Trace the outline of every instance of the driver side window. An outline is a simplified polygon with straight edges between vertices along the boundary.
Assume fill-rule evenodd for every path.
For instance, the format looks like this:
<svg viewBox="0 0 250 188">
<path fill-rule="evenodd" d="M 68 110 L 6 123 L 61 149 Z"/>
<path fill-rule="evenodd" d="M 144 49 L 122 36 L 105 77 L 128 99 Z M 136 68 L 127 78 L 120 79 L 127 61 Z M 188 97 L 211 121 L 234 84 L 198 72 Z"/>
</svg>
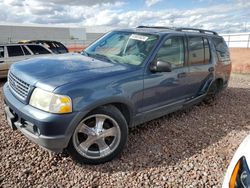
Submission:
<svg viewBox="0 0 250 188">
<path fill-rule="evenodd" d="M 166 39 L 166 40 L 162 45 L 157 53 L 156 57 L 157 61 L 167 62 L 171 64 L 172 69 L 184 67 L 184 46 L 183 37 L 173 37 Z"/>
</svg>

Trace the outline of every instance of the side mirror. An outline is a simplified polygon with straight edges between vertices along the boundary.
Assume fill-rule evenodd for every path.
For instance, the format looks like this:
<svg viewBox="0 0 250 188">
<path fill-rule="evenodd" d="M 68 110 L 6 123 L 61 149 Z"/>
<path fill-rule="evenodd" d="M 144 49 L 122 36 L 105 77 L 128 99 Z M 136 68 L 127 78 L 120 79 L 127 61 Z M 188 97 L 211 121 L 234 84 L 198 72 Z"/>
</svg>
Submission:
<svg viewBox="0 0 250 188">
<path fill-rule="evenodd" d="M 151 65 L 150 70 L 153 72 L 171 72 L 172 70 L 171 63 L 162 61 L 161 60 L 157 60 L 156 62 Z"/>
</svg>

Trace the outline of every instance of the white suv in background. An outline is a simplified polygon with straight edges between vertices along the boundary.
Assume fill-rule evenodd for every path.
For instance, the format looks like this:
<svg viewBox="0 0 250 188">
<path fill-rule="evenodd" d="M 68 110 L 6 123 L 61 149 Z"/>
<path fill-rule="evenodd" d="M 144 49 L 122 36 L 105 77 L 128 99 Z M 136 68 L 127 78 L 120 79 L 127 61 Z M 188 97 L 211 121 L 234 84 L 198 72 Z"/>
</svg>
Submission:
<svg viewBox="0 0 250 188">
<path fill-rule="evenodd" d="M 52 54 L 54 53 L 50 50 L 39 44 L 7 44 L 1 45 L 0 43 L 0 78 L 4 78 L 7 77 L 8 71 L 11 64 L 16 62 L 34 57 L 38 56 L 42 56 Z"/>
<path fill-rule="evenodd" d="M 250 135 L 248 135 L 240 145 L 235 153 L 233 158 L 227 170 L 224 180 L 222 188 L 250 188 L 250 171 L 249 167 L 250 163 Z"/>
</svg>

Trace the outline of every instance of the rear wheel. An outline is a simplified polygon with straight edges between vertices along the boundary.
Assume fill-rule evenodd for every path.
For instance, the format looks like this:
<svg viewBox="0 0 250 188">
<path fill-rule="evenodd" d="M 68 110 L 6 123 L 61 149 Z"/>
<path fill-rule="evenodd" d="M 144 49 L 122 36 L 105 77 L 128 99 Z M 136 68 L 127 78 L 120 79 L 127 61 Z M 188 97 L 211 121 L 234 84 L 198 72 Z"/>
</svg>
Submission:
<svg viewBox="0 0 250 188">
<path fill-rule="evenodd" d="M 216 82 L 216 81 L 212 83 L 209 88 L 206 96 L 204 100 L 205 103 L 207 104 L 211 104 L 216 98 L 219 92 L 220 87 L 219 86 L 219 82 Z"/>
<path fill-rule="evenodd" d="M 94 164 L 98 164 L 106 162 L 111 160 L 120 154 L 126 143 L 128 132 L 127 124 L 125 118 L 117 108 L 113 106 L 105 106 L 99 108 L 95 110 L 84 118 L 78 125 L 75 130 L 73 134 L 68 147 L 68 151 L 74 160 L 81 163 Z"/>
</svg>

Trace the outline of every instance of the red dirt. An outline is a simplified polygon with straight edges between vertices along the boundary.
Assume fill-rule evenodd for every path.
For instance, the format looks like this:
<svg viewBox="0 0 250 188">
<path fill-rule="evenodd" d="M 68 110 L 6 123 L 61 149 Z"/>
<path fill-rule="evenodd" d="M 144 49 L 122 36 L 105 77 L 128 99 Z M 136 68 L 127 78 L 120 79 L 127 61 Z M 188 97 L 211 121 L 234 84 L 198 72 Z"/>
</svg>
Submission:
<svg viewBox="0 0 250 188">
<path fill-rule="evenodd" d="M 70 52 L 74 52 L 72 53 L 76 52 L 80 52 L 84 50 L 83 49 L 85 48 L 85 46 L 78 44 L 71 44 L 73 45 L 68 45 L 67 47 L 69 51 Z"/>
<path fill-rule="evenodd" d="M 250 73 L 250 48 L 230 48 L 230 54 L 232 62 L 232 72 L 239 73 Z"/>
</svg>

